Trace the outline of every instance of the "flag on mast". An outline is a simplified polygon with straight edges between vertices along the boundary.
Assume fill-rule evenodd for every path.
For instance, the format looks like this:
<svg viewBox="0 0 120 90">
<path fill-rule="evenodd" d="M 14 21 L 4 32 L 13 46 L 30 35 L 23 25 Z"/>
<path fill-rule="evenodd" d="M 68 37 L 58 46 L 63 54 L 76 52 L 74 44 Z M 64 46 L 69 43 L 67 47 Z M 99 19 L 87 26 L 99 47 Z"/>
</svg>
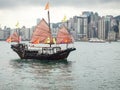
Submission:
<svg viewBox="0 0 120 90">
<path fill-rule="evenodd" d="M 62 21 L 62 22 L 66 22 L 67 21 L 67 17 L 65 15 Z"/>
<path fill-rule="evenodd" d="M 48 2 L 45 7 L 45 10 L 49 10 L 49 2 Z"/>
<path fill-rule="evenodd" d="M 17 22 L 15 26 L 18 28 L 19 28 L 19 22 Z"/>
</svg>

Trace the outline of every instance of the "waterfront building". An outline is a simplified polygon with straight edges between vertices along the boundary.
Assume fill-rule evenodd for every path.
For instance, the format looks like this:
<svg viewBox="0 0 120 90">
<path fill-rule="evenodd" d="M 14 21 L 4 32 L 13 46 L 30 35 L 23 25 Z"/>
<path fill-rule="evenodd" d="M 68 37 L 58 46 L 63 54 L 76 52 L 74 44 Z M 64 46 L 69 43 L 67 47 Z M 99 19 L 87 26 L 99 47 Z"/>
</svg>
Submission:
<svg viewBox="0 0 120 90">
<path fill-rule="evenodd" d="M 105 40 L 108 39 L 108 37 L 110 38 L 112 32 L 114 34 L 112 29 L 112 19 L 113 19 L 113 16 L 109 15 L 103 17 L 99 20 L 99 22 L 98 22 L 98 38 L 101 39 Z M 108 36 L 108 33 L 110 33 Z M 112 35 L 113 37 L 114 35 Z M 110 35 L 110 36 L 109 35 Z M 114 39 L 114 38 L 113 39 Z"/>
<path fill-rule="evenodd" d="M 59 27 L 60 23 L 53 23 L 49 26 L 51 26 L 51 32 L 53 37 L 56 37 Z"/>
<path fill-rule="evenodd" d="M 21 34 L 22 40 L 30 40 L 31 35 L 30 34 L 30 28 L 26 28 L 24 25 L 21 29 Z"/>
<path fill-rule="evenodd" d="M 0 40 L 4 40 L 4 32 L 1 28 L 0 31 Z"/>
<path fill-rule="evenodd" d="M 98 38 L 101 39 L 105 40 L 105 17 L 103 17 L 99 20 L 98 25 Z"/>
<path fill-rule="evenodd" d="M 118 26 L 119 32 L 118 38 L 120 39 L 120 21 L 118 22 L 119 24 Z"/>
<path fill-rule="evenodd" d="M 81 40 L 85 38 L 87 38 L 88 26 L 88 20 L 87 16 L 83 15 L 81 16 L 75 16 L 73 17 L 74 21 L 73 24 L 74 22 L 74 26 L 72 27 L 71 28 L 76 31 L 76 34 L 77 40 Z M 75 35 L 75 32 L 74 33 Z"/>
<path fill-rule="evenodd" d="M 82 15 L 86 15 L 88 19 L 88 33 L 87 31 L 88 35 L 87 33 L 88 36 L 86 37 L 90 38 L 94 38 L 98 37 L 98 22 L 100 18 L 100 17 L 97 12 L 94 13 L 89 11 L 86 11 L 82 12 Z"/>
<path fill-rule="evenodd" d="M 68 20 L 66 20 L 63 22 L 56 23 L 52 23 L 50 24 L 51 28 L 51 32 L 54 38 L 55 37 L 56 37 L 58 30 L 62 25 L 66 26 L 71 35 L 73 36 L 75 40 L 87 40 L 91 38 L 97 38 L 105 40 L 115 40 L 115 38 L 119 38 L 120 40 L 120 16 L 114 17 L 110 15 L 105 16 L 101 17 L 96 12 L 94 13 L 90 11 L 84 11 L 83 10 L 82 15 L 78 16 L 74 16 Z M 12 29 L 5 26 L 4 29 L 1 29 L 0 27 L 0 40 L 4 40 L 9 36 L 15 31 L 17 31 L 22 38 L 22 40 L 30 40 L 30 39 L 35 28 L 35 26 L 31 27 L 32 28 L 27 28 L 24 26 L 21 28 Z M 39 17 L 37 20 L 36 18 L 36 23 L 37 25 L 40 21 Z"/>
<path fill-rule="evenodd" d="M 115 41 L 116 40 L 115 36 L 116 38 L 116 33 L 113 31 L 109 31 L 108 34 L 108 41 Z"/>
<path fill-rule="evenodd" d="M 5 26 L 4 29 L 4 40 L 5 40 L 10 36 L 10 32 L 11 28 Z"/>
<path fill-rule="evenodd" d="M 105 18 L 105 29 L 106 31 L 105 38 L 109 37 L 108 36 L 108 32 L 113 31 L 112 28 L 114 24 L 113 21 L 113 16 L 111 15 L 107 15 Z"/>
<path fill-rule="evenodd" d="M 77 39 L 77 33 L 75 29 L 76 23 L 74 19 L 72 18 L 71 17 L 68 21 L 68 29 L 69 29 L 71 34 L 76 41 Z M 75 23 L 74 24 L 74 22 L 75 22 Z"/>
</svg>

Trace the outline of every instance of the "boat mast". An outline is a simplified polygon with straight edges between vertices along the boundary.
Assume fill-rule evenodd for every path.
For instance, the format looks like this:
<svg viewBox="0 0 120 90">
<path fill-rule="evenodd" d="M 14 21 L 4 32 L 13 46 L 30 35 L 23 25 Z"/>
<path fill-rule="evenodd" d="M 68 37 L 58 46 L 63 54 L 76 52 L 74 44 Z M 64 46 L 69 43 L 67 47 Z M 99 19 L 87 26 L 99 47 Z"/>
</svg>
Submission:
<svg viewBox="0 0 120 90">
<path fill-rule="evenodd" d="M 51 35 L 50 23 L 50 13 L 48 8 L 48 22 L 50 33 Z M 51 48 L 51 44 L 50 42 L 50 46 Z"/>
<path fill-rule="evenodd" d="M 50 13 L 48 9 L 48 20 L 49 30 L 50 28 Z"/>
<path fill-rule="evenodd" d="M 45 10 L 49 11 L 47 12 L 48 16 L 48 22 L 50 33 L 51 35 L 50 23 L 50 16 L 49 5 L 49 1 L 46 5 Z M 50 46 L 51 48 L 51 44 L 50 42 Z M 50 39 L 51 41 L 51 36 Z"/>
<path fill-rule="evenodd" d="M 20 39 L 19 41 L 20 37 L 19 38 L 20 34 L 19 25 L 19 22 L 17 22 L 16 26 L 15 24 L 16 28 L 16 32 L 18 35 L 18 45 L 20 43 Z"/>
<path fill-rule="evenodd" d="M 67 31 L 68 29 L 68 20 L 66 21 L 67 25 Z M 68 48 L 68 42 L 66 45 L 66 48 Z"/>
<path fill-rule="evenodd" d="M 19 40 L 19 33 L 20 33 L 18 28 L 15 29 L 17 30 L 15 30 L 17 35 L 18 35 L 17 39 L 18 39 L 17 43 L 19 44 L 20 43 Z"/>
</svg>

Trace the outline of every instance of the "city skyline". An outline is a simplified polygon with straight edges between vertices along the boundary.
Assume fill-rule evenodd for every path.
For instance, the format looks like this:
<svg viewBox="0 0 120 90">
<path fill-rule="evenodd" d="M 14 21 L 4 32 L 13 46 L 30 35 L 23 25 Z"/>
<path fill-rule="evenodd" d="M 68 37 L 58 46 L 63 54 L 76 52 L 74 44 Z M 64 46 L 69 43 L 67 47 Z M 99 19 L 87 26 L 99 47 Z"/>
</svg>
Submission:
<svg viewBox="0 0 120 90">
<path fill-rule="evenodd" d="M 15 28 L 15 25 L 18 21 L 20 25 L 20 27 L 24 25 L 24 26 L 29 27 L 36 25 L 36 19 L 39 18 L 45 18 L 47 21 L 47 12 L 48 11 L 44 10 L 45 6 L 48 1 L 50 2 L 50 12 L 51 22 L 56 23 L 56 22 L 60 22 L 63 18 L 65 15 L 67 18 L 67 19 L 71 18 L 76 15 L 78 16 L 81 15 L 82 11 L 91 11 L 96 12 L 101 16 L 111 15 L 115 16 L 119 15 L 120 11 L 119 0 L 110 0 L 106 1 L 100 0 L 91 0 L 91 2 L 90 2 L 87 0 L 82 1 L 76 0 L 72 1 L 72 0 L 67 1 L 69 0 L 64 1 L 62 0 L 58 1 L 48 0 L 41 1 L 43 0 L 37 1 L 31 0 L 21 1 L 23 0 L 17 1 L 13 0 L 13 1 L 4 0 L 0 0 L 0 23 L 1 27 L 6 26 L 13 28 Z"/>
</svg>

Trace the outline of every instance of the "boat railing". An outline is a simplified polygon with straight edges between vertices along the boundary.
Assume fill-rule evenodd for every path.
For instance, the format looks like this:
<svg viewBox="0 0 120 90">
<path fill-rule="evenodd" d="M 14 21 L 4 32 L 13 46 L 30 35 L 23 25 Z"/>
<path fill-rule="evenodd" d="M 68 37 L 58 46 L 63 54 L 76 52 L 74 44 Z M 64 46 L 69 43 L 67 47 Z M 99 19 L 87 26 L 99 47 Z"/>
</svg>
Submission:
<svg viewBox="0 0 120 90">
<path fill-rule="evenodd" d="M 59 47 L 42 47 L 42 53 L 52 54 L 57 52 L 61 50 L 61 48 Z"/>
<path fill-rule="evenodd" d="M 39 47 L 35 48 L 37 47 L 32 48 L 34 47 L 31 48 L 30 46 L 28 50 L 31 51 L 38 51 L 38 54 L 53 54 L 57 52 L 61 51 L 61 47 Z"/>
</svg>

